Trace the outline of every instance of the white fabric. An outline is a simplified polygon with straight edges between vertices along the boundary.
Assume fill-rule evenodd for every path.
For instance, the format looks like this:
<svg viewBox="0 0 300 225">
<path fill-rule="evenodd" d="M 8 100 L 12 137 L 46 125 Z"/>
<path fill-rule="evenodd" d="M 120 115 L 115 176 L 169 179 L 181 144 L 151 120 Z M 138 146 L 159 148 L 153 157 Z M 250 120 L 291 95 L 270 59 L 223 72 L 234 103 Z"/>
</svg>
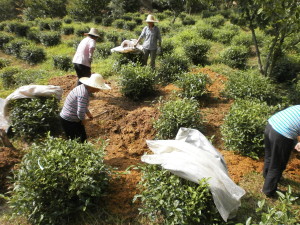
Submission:
<svg viewBox="0 0 300 225">
<path fill-rule="evenodd" d="M 121 44 L 121 45 L 111 49 L 112 54 L 114 52 L 124 53 L 133 52 L 133 53 L 135 52 L 139 52 L 143 50 L 143 49 L 142 45 L 138 44 L 137 45 L 135 48 L 134 45 L 137 41 L 137 39 L 132 39 L 130 40 L 124 40 Z"/>
<path fill-rule="evenodd" d="M 88 36 L 82 40 L 78 46 L 75 54 L 72 61 L 73 63 L 80 64 L 84 65 L 88 67 L 91 67 L 91 64 L 93 55 L 96 45 L 96 41 L 90 37 Z"/>
<path fill-rule="evenodd" d="M 0 129 L 8 130 L 10 122 L 9 119 L 9 114 L 7 105 L 8 107 L 10 101 L 12 100 L 24 98 L 33 98 L 38 96 L 42 96 L 47 97 L 53 96 L 59 100 L 61 99 L 62 94 L 63 90 L 60 86 L 48 85 L 27 85 L 21 87 L 17 89 L 11 94 L 4 99 L 0 99 Z"/>
<path fill-rule="evenodd" d="M 211 192 L 216 206 L 220 214 L 225 222 L 229 218 L 234 217 L 237 210 L 241 203 L 240 200 L 245 193 L 244 189 L 243 189 L 237 185 L 230 179 L 225 162 L 222 156 L 205 137 L 202 133 L 197 130 L 188 128 L 180 128 L 176 137 L 175 140 L 146 140 L 147 144 L 154 154 L 152 155 L 143 155 L 141 160 L 149 164 L 160 164 L 163 168 L 168 170 L 178 176 L 196 183 L 203 178 L 209 178 L 208 181 Z"/>
</svg>

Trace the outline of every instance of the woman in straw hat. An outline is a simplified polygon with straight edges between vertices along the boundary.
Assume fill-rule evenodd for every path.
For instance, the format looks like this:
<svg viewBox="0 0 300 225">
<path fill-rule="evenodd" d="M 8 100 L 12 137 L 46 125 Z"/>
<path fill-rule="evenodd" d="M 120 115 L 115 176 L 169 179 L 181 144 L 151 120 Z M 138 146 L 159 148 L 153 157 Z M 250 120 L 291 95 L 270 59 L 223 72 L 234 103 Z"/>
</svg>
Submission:
<svg viewBox="0 0 300 225">
<path fill-rule="evenodd" d="M 105 84 L 103 77 L 99 74 L 93 74 L 89 77 L 83 77 L 79 79 L 82 84 L 74 88 L 68 95 L 64 103 L 64 105 L 60 114 L 60 118 L 62 127 L 67 137 L 72 140 L 78 138 L 81 143 L 85 142 L 87 139 L 87 137 L 84 125 L 87 120 L 86 120 L 85 116 L 92 120 L 93 116 L 88 109 L 89 101 L 89 97 L 91 93 L 97 92 L 101 90 L 106 90 L 111 89 L 109 85 Z"/>
<path fill-rule="evenodd" d="M 161 36 L 160 31 L 158 27 L 153 24 L 157 22 L 158 22 L 154 17 L 153 15 L 148 15 L 146 21 L 144 21 L 148 23 L 148 26 L 145 26 L 142 31 L 135 45 L 136 46 L 142 38 L 144 38 L 143 47 L 144 56 L 143 65 L 147 65 L 148 58 L 150 53 L 150 57 L 151 61 L 150 64 L 153 69 L 155 68 L 155 61 L 158 48 L 160 49 L 161 47 Z"/>
<path fill-rule="evenodd" d="M 90 77 L 91 75 L 91 64 L 93 55 L 96 45 L 96 41 L 99 36 L 98 30 L 95 28 L 91 28 L 89 32 L 90 33 L 85 33 L 86 37 L 82 40 L 78 46 L 75 54 L 72 61 L 74 65 L 74 67 L 78 77 L 78 80 L 77 85 L 81 84 L 79 80 L 82 77 Z"/>
</svg>

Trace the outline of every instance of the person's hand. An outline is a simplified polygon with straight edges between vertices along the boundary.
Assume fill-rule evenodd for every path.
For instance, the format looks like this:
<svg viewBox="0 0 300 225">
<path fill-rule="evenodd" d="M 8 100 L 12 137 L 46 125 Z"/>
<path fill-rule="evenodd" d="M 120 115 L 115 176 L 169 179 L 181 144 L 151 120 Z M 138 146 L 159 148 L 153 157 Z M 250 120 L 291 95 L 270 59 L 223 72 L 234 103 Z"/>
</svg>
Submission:
<svg viewBox="0 0 300 225">
<path fill-rule="evenodd" d="M 158 47 L 157 50 L 157 54 L 160 55 L 161 53 L 161 47 Z"/>
<path fill-rule="evenodd" d="M 89 118 L 89 120 L 93 120 L 95 118 L 91 115 L 87 118 Z"/>
<path fill-rule="evenodd" d="M 295 148 L 299 153 L 300 151 L 300 142 L 298 142 L 295 147 Z"/>
</svg>

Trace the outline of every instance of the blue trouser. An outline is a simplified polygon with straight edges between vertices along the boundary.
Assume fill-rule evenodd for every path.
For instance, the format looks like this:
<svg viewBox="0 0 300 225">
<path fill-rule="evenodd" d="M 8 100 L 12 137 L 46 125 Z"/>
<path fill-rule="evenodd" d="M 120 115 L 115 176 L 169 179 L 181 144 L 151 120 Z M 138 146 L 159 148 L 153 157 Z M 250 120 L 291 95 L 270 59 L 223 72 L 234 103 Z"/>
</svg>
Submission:
<svg viewBox="0 0 300 225">
<path fill-rule="evenodd" d="M 277 185 L 288 162 L 291 152 L 295 145 L 294 140 L 287 138 L 275 131 L 269 123 L 268 123 L 265 129 L 265 134 L 264 132 L 265 137 L 264 141 L 265 147 L 265 155 L 263 173 L 265 180 L 263 187 L 263 192 L 268 196 L 275 194 L 277 189 Z"/>
</svg>

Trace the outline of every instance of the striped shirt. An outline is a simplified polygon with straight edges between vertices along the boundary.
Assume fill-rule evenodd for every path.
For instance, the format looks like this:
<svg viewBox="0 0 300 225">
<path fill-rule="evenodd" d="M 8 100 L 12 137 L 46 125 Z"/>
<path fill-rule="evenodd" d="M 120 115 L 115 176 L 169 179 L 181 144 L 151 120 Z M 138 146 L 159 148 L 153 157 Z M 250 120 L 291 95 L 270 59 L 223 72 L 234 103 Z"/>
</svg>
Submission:
<svg viewBox="0 0 300 225">
<path fill-rule="evenodd" d="M 268 121 L 270 125 L 271 125 L 273 129 L 285 137 L 291 139 L 296 139 L 298 138 L 296 137 L 300 135 L 300 105 L 297 105 L 289 107 L 288 108 L 277 113 L 270 117 Z"/>
<path fill-rule="evenodd" d="M 149 27 L 150 26 L 145 26 L 143 29 L 141 34 L 139 38 L 145 38 L 144 42 L 143 43 L 143 48 L 144 48 L 148 50 L 156 50 L 157 48 L 157 41 L 161 42 L 161 36 L 159 28 L 157 26 L 153 26 L 151 30 Z"/>
<path fill-rule="evenodd" d="M 81 84 L 73 89 L 68 95 L 66 99 L 62 110 L 60 113 L 61 118 L 71 122 L 79 122 L 85 119 L 85 115 L 88 109 L 89 99 L 89 93 L 84 84 Z"/>
</svg>

